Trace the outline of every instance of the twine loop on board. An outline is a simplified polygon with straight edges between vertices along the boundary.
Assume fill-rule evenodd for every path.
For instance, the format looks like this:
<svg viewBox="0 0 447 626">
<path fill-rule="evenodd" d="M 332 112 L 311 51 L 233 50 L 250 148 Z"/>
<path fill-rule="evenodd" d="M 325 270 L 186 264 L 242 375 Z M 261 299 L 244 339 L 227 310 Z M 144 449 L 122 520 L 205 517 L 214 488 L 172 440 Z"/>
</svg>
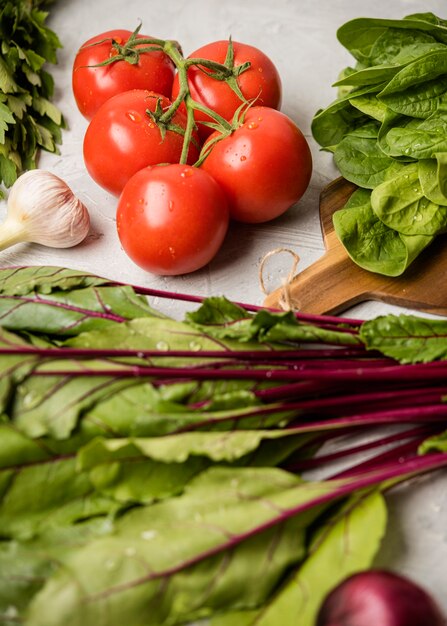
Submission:
<svg viewBox="0 0 447 626">
<path fill-rule="evenodd" d="M 287 276 L 281 278 L 282 290 L 279 300 L 279 305 L 282 310 L 287 311 L 294 310 L 296 312 L 297 308 L 292 306 L 289 287 L 295 275 L 300 258 L 297 253 L 290 249 L 281 247 L 272 250 L 266 253 L 262 258 L 259 267 L 259 282 L 261 291 L 267 296 L 271 293 L 266 289 L 264 279 L 264 269 L 266 261 L 273 256 L 284 252 L 290 254 L 293 258 L 292 266 Z"/>
</svg>

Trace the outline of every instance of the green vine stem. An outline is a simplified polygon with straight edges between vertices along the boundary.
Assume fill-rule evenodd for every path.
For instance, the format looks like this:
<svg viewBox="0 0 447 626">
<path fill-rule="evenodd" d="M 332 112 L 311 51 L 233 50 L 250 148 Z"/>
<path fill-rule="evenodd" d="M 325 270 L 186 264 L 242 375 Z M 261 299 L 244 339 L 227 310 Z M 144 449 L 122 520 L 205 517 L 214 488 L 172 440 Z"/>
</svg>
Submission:
<svg viewBox="0 0 447 626">
<path fill-rule="evenodd" d="M 226 58 L 224 64 L 202 58 L 185 58 L 177 41 L 173 40 L 164 40 L 156 38 L 137 37 L 141 27 L 141 23 L 123 46 L 112 38 L 112 45 L 117 53 L 96 66 L 105 66 L 122 60 L 134 65 L 139 62 L 140 55 L 155 49 L 162 50 L 172 61 L 178 73 L 179 85 L 179 93 L 168 109 L 155 115 L 153 111 L 149 113 L 160 128 L 163 137 L 167 129 L 183 134 L 183 145 L 180 163 L 186 164 L 190 145 L 196 125 L 194 111 L 199 111 L 210 118 L 213 122 L 207 123 L 215 129 L 220 130 L 223 136 L 227 136 L 234 128 L 234 124 L 229 122 L 215 111 L 193 99 L 190 92 L 188 80 L 188 69 L 192 66 L 197 66 L 209 76 L 216 80 L 225 81 L 241 100 L 242 104 L 248 104 L 238 85 L 237 78 L 251 66 L 249 62 L 234 66 L 234 50 L 230 37 Z M 183 102 L 187 112 L 187 122 L 185 132 L 170 122 Z M 201 163 L 205 157 L 201 156 L 196 165 Z M 105 41 L 103 40 L 90 45 L 96 45 Z"/>
</svg>

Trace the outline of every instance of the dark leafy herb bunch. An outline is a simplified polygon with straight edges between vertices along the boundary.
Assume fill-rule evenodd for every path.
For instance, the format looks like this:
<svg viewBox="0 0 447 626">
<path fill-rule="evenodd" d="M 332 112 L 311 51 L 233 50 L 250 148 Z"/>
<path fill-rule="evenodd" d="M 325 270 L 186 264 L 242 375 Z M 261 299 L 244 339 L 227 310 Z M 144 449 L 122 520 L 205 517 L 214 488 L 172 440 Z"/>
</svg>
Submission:
<svg viewBox="0 0 447 626">
<path fill-rule="evenodd" d="M 57 35 L 45 25 L 48 13 L 44 10 L 52 4 L 51 0 L 4 0 L 0 5 L 0 180 L 6 187 L 11 186 L 22 171 L 36 167 L 36 156 L 40 148 L 53 152 L 57 152 L 57 145 L 61 140 L 62 114 L 51 101 L 54 85 L 50 73 L 44 68 L 46 63 L 56 63 L 56 51 L 61 45 Z"/>
<path fill-rule="evenodd" d="M 208 617 L 212 626 L 295 626 L 298 612 L 301 626 L 312 626 L 324 595 L 346 577 L 371 566 L 388 523 L 384 492 L 392 486 L 421 473 L 447 465 L 444 431 L 447 425 L 446 322 L 389 316 L 368 321 L 273 312 L 215 297 L 207 299 L 183 321 L 172 320 L 152 309 L 146 296 L 201 300 L 194 297 L 137 288 L 66 268 L 26 267 L 0 270 L 0 622 L 6 626 L 142 626 L 178 625 Z M 313 466 L 325 471 L 326 479 L 304 480 L 299 474 Z M 400 432 L 385 436 L 378 428 L 384 424 L 400 425 Z M 369 432 L 367 445 L 348 438 L 346 434 Z M 372 454 L 368 462 L 351 461 L 362 450 Z M 336 459 L 345 461 L 345 470 L 330 465 Z M 332 455 L 322 444 L 338 443 Z"/>
<path fill-rule="evenodd" d="M 334 215 L 335 231 L 352 259 L 364 269 L 392 276 L 400 275 L 435 236 L 447 231 L 447 22 L 430 13 L 409 15 L 401 20 L 365 18 L 355 19 L 341 26 L 337 33 L 340 43 L 350 51 L 356 61 L 354 66 L 343 70 L 334 86 L 338 87 L 338 98 L 326 108 L 317 112 L 312 123 L 313 136 L 323 148 L 333 153 L 335 162 L 343 176 L 360 187 L 345 207 Z"/>
</svg>

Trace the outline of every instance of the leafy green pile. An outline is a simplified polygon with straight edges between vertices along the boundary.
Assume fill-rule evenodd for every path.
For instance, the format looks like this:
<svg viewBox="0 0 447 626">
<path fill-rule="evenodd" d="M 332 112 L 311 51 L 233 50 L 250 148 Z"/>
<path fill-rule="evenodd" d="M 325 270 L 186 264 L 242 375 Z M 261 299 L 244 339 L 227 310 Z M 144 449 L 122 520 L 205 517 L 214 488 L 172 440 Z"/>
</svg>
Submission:
<svg viewBox="0 0 447 626">
<path fill-rule="evenodd" d="M 7 187 L 11 186 L 22 171 L 36 167 L 36 158 L 39 148 L 53 152 L 57 152 L 57 144 L 61 142 L 61 128 L 64 124 L 61 113 L 51 101 L 54 89 L 53 78 L 44 68 L 45 62 L 56 63 L 56 51 L 61 45 L 55 33 L 46 26 L 47 12 L 40 10 L 52 3 L 47 0 L 5 0 L 0 7 L 0 182 Z"/>
<path fill-rule="evenodd" d="M 447 22 L 430 13 L 409 15 L 401 20 L 361 18 L 347 22 L 337 32 L 338 39 L 351 53 L 356 60 L 355 66 L 343 69 L 336 84 L 340 96 L 324 110 L 319 110 L 313 120 L 312 129 L 315 139 L 326 150 L 333 152 L 335 163 L 344 177 L 362 188 L 355 192 L 344 208 L 334 214 L 335 231 L 351 258 L 360 266 L 368 270 L 390 276 L 399 276 L 433 239 L 437 235 L 447 231 Z"/>
<path fill-rule="evenodd" d="M 371 566 L 387 524 L 382 490 L 421 472 L 447 465 L 442 440 L 429 439 L 431 454 L 417 456 L 417 447 L 431 435 L 441 433 L 447 423 L 445 372 L 447 351 L 445 322 L 390 316 L 367 322 L 259 311 L 251 312 L 222 298 L 209 298 L 182 323 L 154 311 L 141 290 L 77 271 L 51 267 L 0 269 L 0 621 L 7 626 L 175 625 L 208 616 L 213 626 L 295 626 L 298 612 L 301 626 L 311 626 L 324 595 L 348 574 Z M 323 442 L 346 432 L 391 422 L 419 424 L 401 435 L 405 441 L 377 460 L 322 480 L 304 480 L 296 473 L 315 463 L 322 466 L 334 457 L 315 456 Z M 341 445 L 338 455 L 348 457 L 359 449 Z M 397 441 L 395 436 L 372 443 L 371 448 Z"/>
</svg>

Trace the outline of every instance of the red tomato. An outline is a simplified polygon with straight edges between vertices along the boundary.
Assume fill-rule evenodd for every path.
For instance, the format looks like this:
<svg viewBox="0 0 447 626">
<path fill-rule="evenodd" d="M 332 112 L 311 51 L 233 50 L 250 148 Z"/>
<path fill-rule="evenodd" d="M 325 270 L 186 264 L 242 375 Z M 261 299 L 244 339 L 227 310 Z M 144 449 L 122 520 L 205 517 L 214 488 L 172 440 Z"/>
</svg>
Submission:
<svg viewBox="0 0 447 626">
<path fill-rule="evenodd" d="M 241 222 L 258 223 L 270 220 L 280 215 L 301 198 L 309 183 L 312 170 L 312 161 L 310 149 L 305 138 L 297 126 L 283 113 L 267 107 L 252 107 L 246 113 L 244 123 L 230 135 L 215 143 L 201 167 L 215 178 L 227 195 L 231 217 Z M 216 131 L 208 140 L 210 142 L 220 134 Z"/>
<path fill-rule="evenodd" d="M 272 61 L 261 51 L 255 47 L 243 43 L 233 42 L 235 67 L 249 61 L 251 66 L 239 76 L 237 81 L 243 95 L 249 101 L 256 98 L 256 105 L 266 106 L 279 109 L 281 102 L 281 82 L 279 74 Z M 225 119 L 231 121 L 235 112 L 241 104 L 241 100 L 226 82 L 214 79 L 202 70 L 201 66 L 191 66 L 188 70 L 188 82 L 191 95 L 193 99 L 215 111 Z M 228 48 L 229 41 L 217 41 L 204 46 L 192 53 L 188 58 L 203 58 L 224 64 Z M 178 75 L 175 75 L 172 93 L 172 101 L 178 95 L 179 89 Z M 210 118 L 200 111 L 194 111 L 196 121 L 210 121 Z M 201 131 L 206 135 L 212 132 L 208 128 L 201 126 Z"/>
<path fill-rule="evenodd" d="M 225 195 L 213 178 L 204 171 L 187 165 L 174 164 L 144 168 L 133 176 L 125 187 L 120 197 L 117 212 L 117 227 L 120 240 L 125 251 L 133 261 L 147 271 L 164 275 L 176 275 L 192 272 L 206 265 L 214 256 L 221 245 L 227 230 L 229 218 Z"/>
<path fill-rule="evenodd" d="M 132 89 L 147 89 L 170 97 L 175 68 L 170 58 L 160 49 L 140 54 L 138 63 L 134 65 L 125 60 L 120 60 L 102 67 L 92 67 L 118 54 L 117 50 L 112 45 L 113 41 L 124 47 L 132 33 L 127 30 L 111 30 L 93 37 L 83 44 L 75 57 L 72 76 L 72 83 L 75 100 L 80 111 L 87 119 L 91 119 L 102 104 L 111 97 L 119 93 Z M 135 49 L 144 47 L 144 43 Z M 137 38 L 144 38 L 142 34 Z"/>
<path fill-rule="evenodd" d="M 133 90 L 116 95 L 103 104 L 89 124 L 84 139 L 84 158 L 87 169 L 92 178 L 101 186 L 116 195 L 120 194 L 124 186 L 134 173 L 147 166 L 162 163 L 179 163 L 183 144 L 183 135 L 173 130 L 167 130 L 163 139 L 160 129 L 147 112 L 148 109 L 154 111 L 159 100 L 163 109 L 168 109 L 170 100 L 159 94 L 143 90 Z M 184 129 L 186 125 L 186 118 L 181 112 L 177 111 L 171 122 Z M 191 142 L 189 150 L 189 162 L 193 163 L 198 159 L 199 148 Z"/>
</svg>

